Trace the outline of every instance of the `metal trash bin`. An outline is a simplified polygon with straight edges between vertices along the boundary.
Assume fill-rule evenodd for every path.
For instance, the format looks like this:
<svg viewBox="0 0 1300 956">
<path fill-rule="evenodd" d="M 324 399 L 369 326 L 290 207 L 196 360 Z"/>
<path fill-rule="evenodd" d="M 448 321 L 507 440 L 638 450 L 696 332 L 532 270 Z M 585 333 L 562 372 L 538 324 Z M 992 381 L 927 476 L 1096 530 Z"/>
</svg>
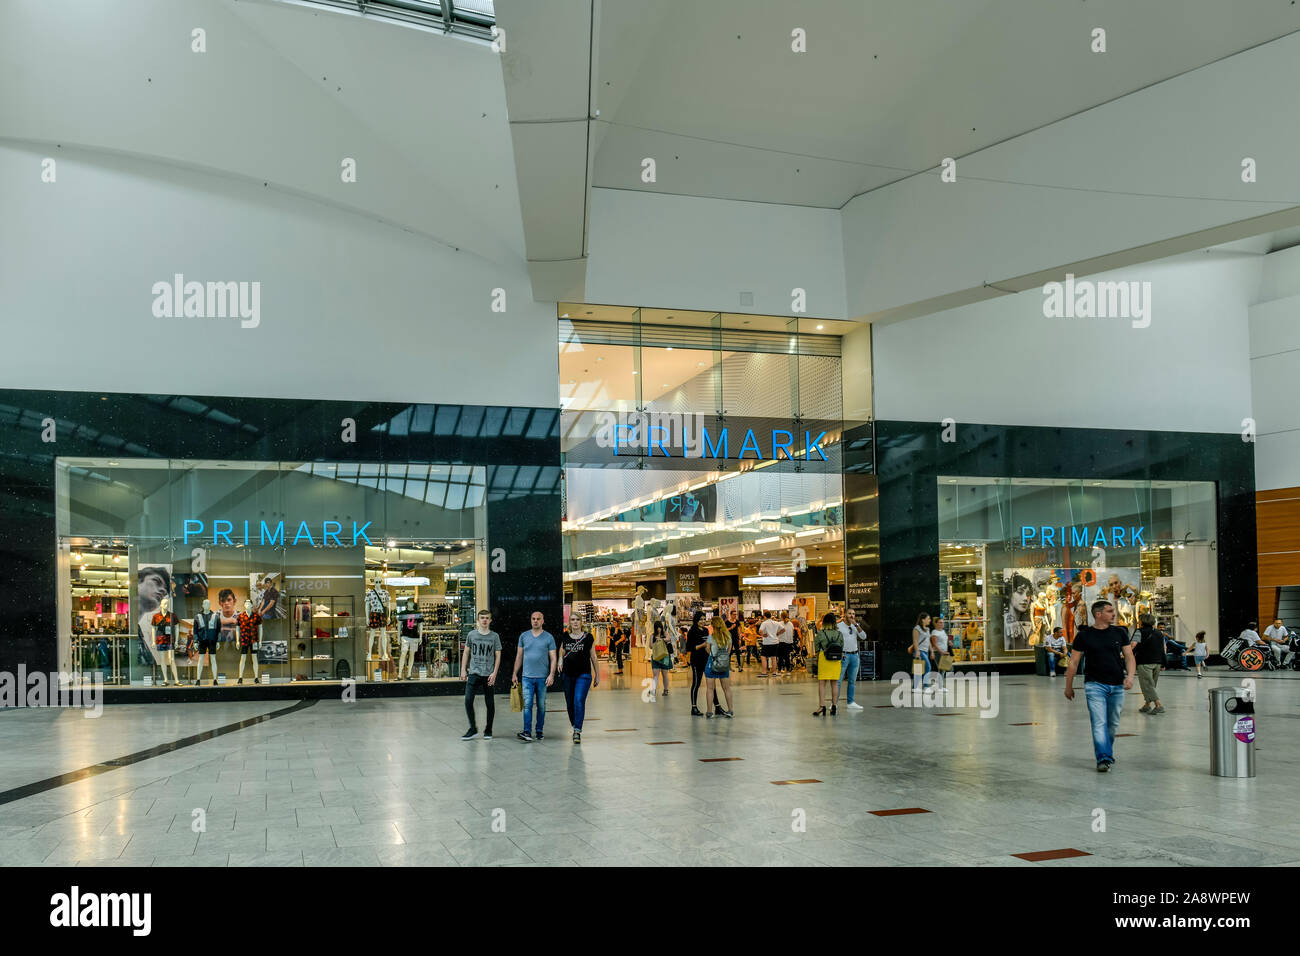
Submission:
<svg viewBox="0 0 1300 956">
<path fill-rule="evenodd" d="M 1256 776 L 1255 761 L 1255 722 L 1253 701 L 1244 698 L 1244 688 L 1214 688 L 1209 691 L 1211 750 L 1211 774 L 1218 776 L 1243 778 Z"/>
</svg>

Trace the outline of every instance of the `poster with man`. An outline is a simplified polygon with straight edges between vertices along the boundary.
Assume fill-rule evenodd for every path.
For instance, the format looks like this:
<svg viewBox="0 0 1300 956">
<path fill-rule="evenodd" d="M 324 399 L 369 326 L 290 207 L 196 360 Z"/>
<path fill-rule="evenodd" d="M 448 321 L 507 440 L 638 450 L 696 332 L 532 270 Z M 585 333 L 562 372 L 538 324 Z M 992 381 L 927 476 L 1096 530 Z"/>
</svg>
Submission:
<svg viewBox="0 0 1300 956">
<path fill-rule="evenodd" d="M 152 618 L 160 609 L 161 601 L 165 598 L 172 601 L 172 564 L 142 564 L 137 566 L 137 614 L 138 662 L 145 666 L 154 666 L 157 661 L 157 656 Z"/>
<path fill-rule="evenodd" d="M 287 617 L 283 604 L 281 592 L 276 585 L 276 580 L 279 576 L 279 572 L 251 572 L 249 576 L 249 593 L 255 609 L 265 622 Z"/>
</svg>

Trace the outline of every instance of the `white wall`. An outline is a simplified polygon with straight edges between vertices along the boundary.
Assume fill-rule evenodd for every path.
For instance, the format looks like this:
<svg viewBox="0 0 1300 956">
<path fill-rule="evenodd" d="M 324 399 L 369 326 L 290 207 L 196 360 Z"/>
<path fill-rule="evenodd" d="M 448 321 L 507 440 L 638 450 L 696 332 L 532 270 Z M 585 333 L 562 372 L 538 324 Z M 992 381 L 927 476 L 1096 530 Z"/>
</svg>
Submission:
<svg viewBox="0 0 1300 956">
<path fill-rule="evenodd" d="M 1254 414 L 1257 428 L 1257 440 L 1255 452 L 1257 490 L 1266 490 L 1300 486 L 1300 246 L 1266 256 L 1259 301 L 1249 309 L 1250 360 Z"/>
<path fill-rule="evenodd" d="M 948 295 L 978 296 L 985 281 L 992 284 L 1182 236 L 1293 208 L 1300 183 L 1294 158 L 1300 151 L 1300 126 L 1269 119 L 1292 113 L 1300 34 L 1293 33 L 964 157 L 956 143 L 948 156 L 957 156 L 956 182 L 942 183 L 937 168 L 942 156 L 933 156 L 934 169 L 854 198 L 842 210 L 849 316 L 865 316 Z M 1193 249 L 1283 227 L 1279 222 L 1189 245 Z M 1257 160 L 1258 182 L 1241 182 L 1243 157 Z M 1138 251 L 1129 262 L 1151 257 Z"/>
<path fill-rule="evenodd" d="M 1240 432 L 1242 419 L 1251 416 L 1248 305 L 1258 287 L 1263 258 L 1236 254 L 1200 253 L 1096 276 L 1095 280 L 1135 280 L 1152 282 L 1152 316 L 1148 328 L 1134 328 L 1127 319 L 1050 319 L 1043 316 L 1044 293 L 1038 289 L 873 328 L 876 418 L 938 422 L 947 417 L 970 423 L 1219 432 Z"/>
<path fill-rule="evenodd" d="M 0 354 L 0 382 L 6 387 L 321 399 L 385 400 L 556 407 L 558 366 L 554 307 L 533 303 L 524 264 L 500 265 L 363 215 L 247 181 L 134 158 L 60 148 L 56 184 L 40 182 L 42 149 L 0 145 L 0 318 L 6 335 Z M 245 329 L 232 319 L 154 318 L 152 285 L 179 272 L 193 280 L 261 281 L 261 326 Z M 492 289 L 505 288 L 507 312 L 491 312 Z"/>
<path fill-rule="evenodd" d="M 792 288 L 806 289 L 808 316 L 839 319 L 845 316 L 844 266 L 839 211 L 773 204 L 740 202 L 608 189 L 592 189 L 585 295 L 588 302 L 792 316 Z M 741 291 L 753 292 L 753 305 L 741 307 L 739 297 Z"/>
</svg>

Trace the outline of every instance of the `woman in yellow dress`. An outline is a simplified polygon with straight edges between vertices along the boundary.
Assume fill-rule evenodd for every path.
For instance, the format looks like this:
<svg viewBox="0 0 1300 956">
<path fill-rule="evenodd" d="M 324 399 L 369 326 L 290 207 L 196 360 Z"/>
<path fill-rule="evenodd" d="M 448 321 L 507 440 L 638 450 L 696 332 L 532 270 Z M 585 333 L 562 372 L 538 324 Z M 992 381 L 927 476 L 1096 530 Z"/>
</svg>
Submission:
<svg viewBox="0 0 1300 956">
<path fill-rule="evenodd" d="M 826 716 L 825 698 L 828 683 L 832 696 L 831 716 L 836 714 L 839 692 L 839 683 L 843 654 L 843 636 L 836 626 L 836 616 L 829 612 L 822 618 L 822 626 L 814 638 L 814 648 L 818 656 L 817 672 L 819 703 L 819 710 L 814 712 L 814 716 Z"/>
</svg>

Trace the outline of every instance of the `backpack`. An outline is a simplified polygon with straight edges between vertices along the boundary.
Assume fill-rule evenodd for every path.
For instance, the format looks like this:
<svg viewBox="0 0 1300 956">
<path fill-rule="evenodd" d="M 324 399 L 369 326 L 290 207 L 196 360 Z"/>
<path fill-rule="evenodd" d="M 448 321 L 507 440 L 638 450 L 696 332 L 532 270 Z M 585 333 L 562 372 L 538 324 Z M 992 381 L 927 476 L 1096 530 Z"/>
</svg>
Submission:
<svg viewBox="0 0 1300 956">
<path fill-rule="evenodd" d="M 714 671 L 728 671 L 730 667 L 731 646 L 725 647 L 718 646 L 716 650 L 711 656 L 710 665 Z"/>
<path fill-rule="evenodd" d="M 822 653 L 825 658 L 828 662 L 836 662 L 842 660 L 843 652 L 843 636 L 837 631 L 826 631 L 822 633 L 830 634 L 833 633 L 834 637 L 827 640 L 831 641 L 823 648 Z"/>
</svg>

